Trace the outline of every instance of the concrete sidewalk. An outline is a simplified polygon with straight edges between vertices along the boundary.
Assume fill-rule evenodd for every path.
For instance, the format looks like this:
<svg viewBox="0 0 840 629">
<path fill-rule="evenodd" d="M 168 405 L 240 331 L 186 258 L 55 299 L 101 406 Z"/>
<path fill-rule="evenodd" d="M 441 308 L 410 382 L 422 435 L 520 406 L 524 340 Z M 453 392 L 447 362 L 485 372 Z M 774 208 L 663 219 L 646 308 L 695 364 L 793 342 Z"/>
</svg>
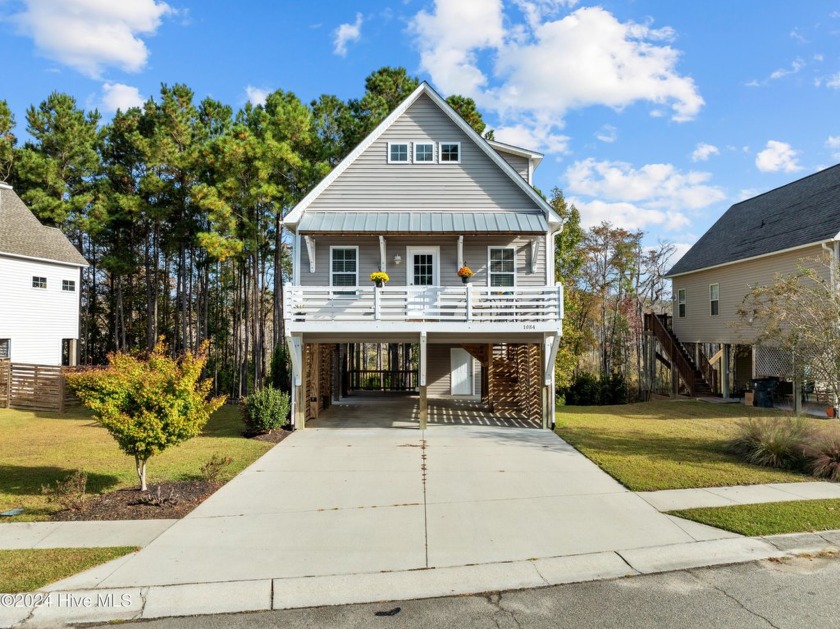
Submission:
<svg viewBox="0 0 840 629">
<path fill-rule="evenodd" d="M 0 627 L 52 627 L 63 624 L 90 623 L 210 614 L 405 600 L 485 592 L 521 589 L 634 576 L 685 569 L 825 552 L 840 553 L 840 530 L 819 533 L 719 540 L 531 560 L 433 569 L 281 579 L 263 579 L 222 582 L 99 589 L 66 589 L 54 586 L 41 594 L 45 597 L 39 606 L 0 606 Z M 107 564 L 92 571 L 108 572 Z"/>
<path fill-rule="evenodd" d="M 660 512 L 695 508 L 714 507 L 821 499 L 840 499 L 840 483 L 817 482 L 787 483 L 780 483 L 756 485 L 669 490 L 635 493 Z"/>
<path fill-rule="evenodd" d="M 122 546 L 146 546 L 175 523 L 176 519 L 154 520 L 96 521 L 0 523 L 0 549 L 86 548 Z"/>
</svg>

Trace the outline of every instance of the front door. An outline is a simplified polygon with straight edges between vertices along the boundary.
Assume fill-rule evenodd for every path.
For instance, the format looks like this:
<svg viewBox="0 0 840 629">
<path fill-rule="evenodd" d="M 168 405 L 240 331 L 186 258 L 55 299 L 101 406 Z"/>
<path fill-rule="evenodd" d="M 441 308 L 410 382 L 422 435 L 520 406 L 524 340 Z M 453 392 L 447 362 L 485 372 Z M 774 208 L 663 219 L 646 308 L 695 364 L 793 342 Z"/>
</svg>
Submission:
<svg viewBox="0 0 840 629">
<path fill-rule="evenodd" d="M 407 256 L 409 265 L 408 274 L 408 282 L 410 286 L 435 286 L 439 284 L 438 258 L 439 249 L 436 247 L 409 247 Z"/>
<path fill-rule="evenodd" d="M 473 373 L 472 356 L 465 350 L 461 348 L 451 348 L 451 395 L 472 395 L 473 391 Z"/>
<path fill-rule="evenodd" d="M 434 314 L 437 287 L 439 283 L 439 270 L 438 266 L 439 252 L 439 247 L 407 247 L 407 254 L 408 265 L 407 274 L 408 285 L 415 288 L 409 292 L 408 303 L 408 317 L 414 319 L 421 319 Z"/>
</svg>

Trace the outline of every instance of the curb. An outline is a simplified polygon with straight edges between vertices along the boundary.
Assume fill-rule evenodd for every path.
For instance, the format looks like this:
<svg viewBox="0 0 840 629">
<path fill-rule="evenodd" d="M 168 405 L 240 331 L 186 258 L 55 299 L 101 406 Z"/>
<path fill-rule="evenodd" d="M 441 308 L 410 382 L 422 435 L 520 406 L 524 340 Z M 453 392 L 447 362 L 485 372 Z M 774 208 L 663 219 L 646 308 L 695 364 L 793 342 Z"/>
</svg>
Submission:
<svg viewBox="0 0 840 629">
<path fill-rule="evenodd" d="M 170 617 L 261 611 L 429 598 L 541 587 L 617 578 L 826 552 L 840 552 L 840 530 L 817 533 L 803 533 L 751 538 L 746 537 L 540 559 L 409 571 L 304 577 L 103 589 L 41 591 L 18 595 L 0 595 L 0 627 L 52 627 L 75 623 L 100 623 Z"/>
</svg>

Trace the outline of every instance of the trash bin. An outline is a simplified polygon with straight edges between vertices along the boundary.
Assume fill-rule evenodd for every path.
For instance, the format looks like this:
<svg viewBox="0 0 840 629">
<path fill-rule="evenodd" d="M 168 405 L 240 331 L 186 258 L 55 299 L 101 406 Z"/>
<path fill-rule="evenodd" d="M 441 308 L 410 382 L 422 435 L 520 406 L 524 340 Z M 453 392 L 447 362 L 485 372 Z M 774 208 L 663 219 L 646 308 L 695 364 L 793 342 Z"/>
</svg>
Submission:
<svg viewBox="0 0 840 629">
<path fill-rule="evenodd" d="M 773 398 L 778 381 L 774 378 L 758 378 L 751 381 L 753 391 L 755 392 L 754 400 L 757 407 L 769 408 L 773 408 Z"/>
</svg>

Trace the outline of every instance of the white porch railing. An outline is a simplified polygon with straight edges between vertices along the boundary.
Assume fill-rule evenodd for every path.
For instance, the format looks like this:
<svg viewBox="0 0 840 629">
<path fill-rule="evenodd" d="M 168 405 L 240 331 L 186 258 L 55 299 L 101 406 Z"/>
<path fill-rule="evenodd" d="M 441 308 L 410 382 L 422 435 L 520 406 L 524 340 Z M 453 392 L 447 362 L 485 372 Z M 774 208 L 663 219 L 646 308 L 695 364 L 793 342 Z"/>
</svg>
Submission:
<svg viewBox="0 0 840 629">
<path fill-rule="evenodd" d="M 423 322 L 521 323 L 559 324 L 563 317 L 563 285 L 535 287 L 483 287 L 467 284 L 463 286 L 427 287 L 394 286 L 376 287 L 334 287 L 285 285 L 284 290 L 284 311 L 288 329 L 295 327 L 294 323 L 335 322 Z"/>
</svg>

